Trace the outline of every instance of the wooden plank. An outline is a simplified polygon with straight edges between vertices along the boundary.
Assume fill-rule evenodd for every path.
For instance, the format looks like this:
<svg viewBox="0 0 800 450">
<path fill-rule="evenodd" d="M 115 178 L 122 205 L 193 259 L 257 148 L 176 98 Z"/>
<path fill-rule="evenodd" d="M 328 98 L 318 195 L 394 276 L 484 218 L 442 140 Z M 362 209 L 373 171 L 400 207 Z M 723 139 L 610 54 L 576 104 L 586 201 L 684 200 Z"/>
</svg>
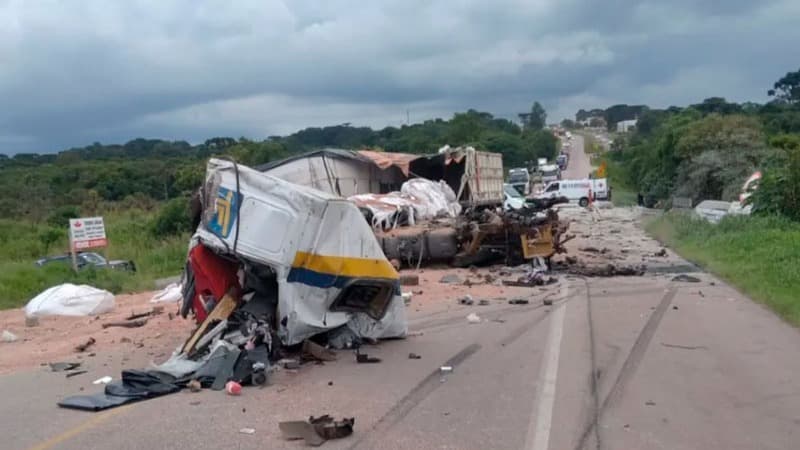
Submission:
<svg viewBox="0 0 800 450">
<path fill-rule="evenodd" d="M 232 297 L 230 293 L 227 293 L 218 303 L 184 345 L 182 349 L 182 353 L 189 353 L 194 350 L 194 348 L 198 341 L 206 331 L 212 322 L 219 320 L 223 320 L 227 319 L 237 306 L 236 300 Z"/>
</svg>

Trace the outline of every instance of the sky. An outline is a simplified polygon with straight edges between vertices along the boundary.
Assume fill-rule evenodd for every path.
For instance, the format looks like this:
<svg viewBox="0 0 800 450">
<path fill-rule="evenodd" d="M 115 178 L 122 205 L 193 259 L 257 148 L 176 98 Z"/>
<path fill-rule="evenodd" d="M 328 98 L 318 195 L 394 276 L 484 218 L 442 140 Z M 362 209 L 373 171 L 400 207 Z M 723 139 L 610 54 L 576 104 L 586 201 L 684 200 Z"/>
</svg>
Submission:
<svg viewBox="0 0 800 450">
<path fill-rule="evenodd" d="M 537 99 L 546 107 L 550 122 L 573 116 L 579 108 L 604 108 L 617 103 L 646 104 L 654 108 L 693 103 L 718 95 L 733 101 L 767 101 L 766 90 L 786 72 L 800 68 L 798 56 L 800 0 L 496 0 L 483 2 L 460 0 L 244 0 L 60 1 L 0 0 L 0 153 L 51 152 L 95 142 L 121 143 L 136 137 L 186 140 L 195 144 L 213 136 L 260 138 L 287 134 L 306 127 L 348 123 L 378 128 L 442 117 L 471 108 L 514 119 Z"/>
</svg>

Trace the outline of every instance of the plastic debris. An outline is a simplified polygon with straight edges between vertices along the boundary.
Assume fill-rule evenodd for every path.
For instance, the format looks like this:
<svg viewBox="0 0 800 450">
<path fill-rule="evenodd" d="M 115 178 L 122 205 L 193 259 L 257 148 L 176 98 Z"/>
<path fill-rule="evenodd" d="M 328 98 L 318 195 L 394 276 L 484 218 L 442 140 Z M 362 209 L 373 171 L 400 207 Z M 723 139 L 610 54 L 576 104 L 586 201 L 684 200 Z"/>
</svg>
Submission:
<svg viewBox="0 0 800 450">
<path fill-rule="evenodd" d="M 228 381 L 225 385 L 225 390 L 227 394 L 232 395 L 240 395 L 242 390 L 242 385 L 235 381 Z"/>
<path fill-rule="evenodd" d="M 471 313 L 466 317 L 468 322 L 471 324 L 476 324 L 481 322 L 481 318 L 476 314 L 475 313 Z"/>
<path fill-rule="evenodd" d="M 182 285 L 177 283 L 172 283 L 167 286 L 161 291 L 157 293 L 151 298 L 150 303 L 176 303 L 183 299 L 182 290 Z"/>
<path fill-rule="evenodd" d="M 92 383 L 95 385 L 103 384 L 107 384 L 111 382 L 112 381 L 112 377 L 110 376 L 105 376 L 93 381 Z"/>
<path fill-rule="evenodd" d="M 81 362 L 57 362 L 53 363 L 48 364 L 52 372 L 69 371 L 78 368 L 81 364 Z"/>
<path fill-rule="evenodd" d="M 673 277 L 671 281 L 680 282 L 698 282 L 702 281 L 699 278 L 692 276 L 684 274 L 681 274 L 674 277 Z"/>
<path fill-rule="evenodd" d="M 316 418 L 311 416 L 308 421 L 287 421 L 278 423 L 284 439 L 293 440 L 303 439 L 307 445 L 314 446 L 319 446 L 328 440 L 346 437 L 352 435 L 354 424 L 354 418 L 343 418 L 340 422 L 327 415 Z"/>
<path fill-rule="evenodd" d="M 421 356 L 417 354 L 412 352 L 413 353 L 409 353 L 408 358 L 411 359 L 421 359 Z"/>
<path fill-rule="evenodd" d="M 238 433 L 251 435 L 255 433 L 255 429 L 253 428 L 241 428 Z"/>
<path fill-rule="evenodd" d="M 467 295 L 459 299 L 459 304 L 466 305 L 473 305 L 474 303 L 474 301 L 471 295 L 467 294 Z"/>
<path fill-rule="evenodd" d="M 3 330 L 1 338 L 2 342 L 9 343 L 14 342 L 18 340 L 18 337 L 14 334 L 7 330 Z"/>
</svg>

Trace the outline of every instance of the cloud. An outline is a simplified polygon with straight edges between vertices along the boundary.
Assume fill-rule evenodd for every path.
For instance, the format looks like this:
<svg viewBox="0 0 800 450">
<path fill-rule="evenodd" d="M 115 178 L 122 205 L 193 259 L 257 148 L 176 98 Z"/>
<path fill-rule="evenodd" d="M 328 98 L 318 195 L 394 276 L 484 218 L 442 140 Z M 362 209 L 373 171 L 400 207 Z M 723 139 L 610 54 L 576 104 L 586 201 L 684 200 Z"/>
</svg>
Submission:
<svg viewBox="0 0 800 450">
<path fill-rule="evenodd" d="M 96 141 L 117 142 L 140 136 L 200 141 L 212 135 L 263 136 L 289 132 L 308 126 L 349 122 L 377 127 L 404 122 L 407 108 L 414 120 L 443 116 L 472 107 L 511 118 L 538 99 L 549 109 L 552 120 L 570 116 L 580 107 L 602 107 L 621 102 L 661 105 L 687 103 L 718 95 L 738 100 L 763 100 L 763 91 L 797 62 L 789 60 L 800 33 L 792 20 L 800 11 L 794 0 L 755 2 L 741 0 L 705 1 L 609 0 L 605 2 L 570 0 L 500 0 L 493 2 L 398 0 L 373 1 L 241 0 L 232 4 L 221 0 L 32 2 L 23 0 L 0 1 L 0 100 L 0 152 L 49 151 Z"/>
</svg>

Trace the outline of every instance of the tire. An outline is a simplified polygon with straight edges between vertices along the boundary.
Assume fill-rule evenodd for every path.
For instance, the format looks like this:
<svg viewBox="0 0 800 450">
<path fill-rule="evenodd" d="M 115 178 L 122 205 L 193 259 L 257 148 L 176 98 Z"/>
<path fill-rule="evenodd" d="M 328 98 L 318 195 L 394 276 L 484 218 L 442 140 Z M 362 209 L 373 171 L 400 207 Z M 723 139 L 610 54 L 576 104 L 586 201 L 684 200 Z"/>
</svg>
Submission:
<svg viewBox="0 0 800 450">
<path fill-rule="evenodd" d="M 589 203 L 588 198 L 584 197 L 579 200 L 579 206 L 582 207 L 587 207 Z"/>
</svg>

